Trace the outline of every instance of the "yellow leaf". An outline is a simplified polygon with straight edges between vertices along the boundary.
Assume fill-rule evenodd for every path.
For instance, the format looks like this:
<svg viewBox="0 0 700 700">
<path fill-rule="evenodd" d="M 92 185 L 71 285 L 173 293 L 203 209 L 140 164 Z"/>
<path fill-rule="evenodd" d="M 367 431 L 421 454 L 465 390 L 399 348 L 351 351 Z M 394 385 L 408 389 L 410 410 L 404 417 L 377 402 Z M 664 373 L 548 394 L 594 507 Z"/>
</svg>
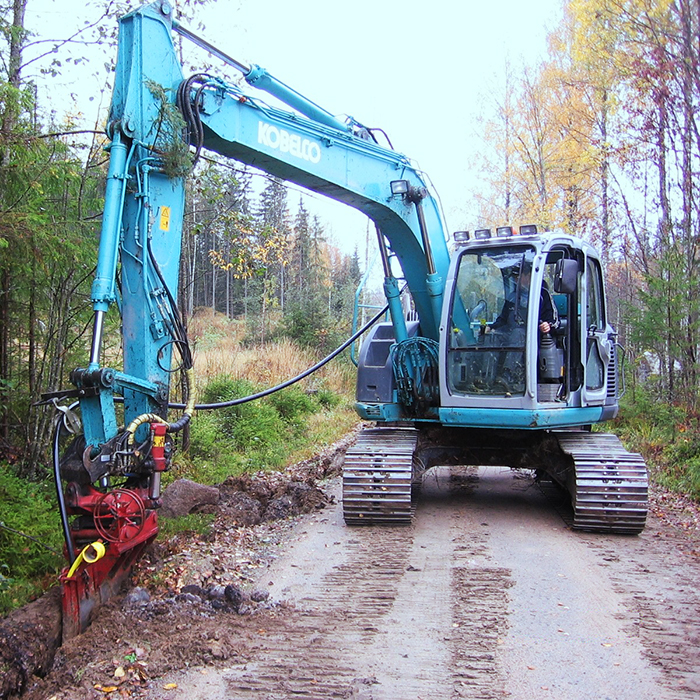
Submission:
<svg viewBox="0 0 700 700">
<path fill-rule="evenodd" d="M 164 689 L 168 690 L 175 689 L 178 687 L 177 683 L 168 683 L 163 686 Z"/>
</svg>

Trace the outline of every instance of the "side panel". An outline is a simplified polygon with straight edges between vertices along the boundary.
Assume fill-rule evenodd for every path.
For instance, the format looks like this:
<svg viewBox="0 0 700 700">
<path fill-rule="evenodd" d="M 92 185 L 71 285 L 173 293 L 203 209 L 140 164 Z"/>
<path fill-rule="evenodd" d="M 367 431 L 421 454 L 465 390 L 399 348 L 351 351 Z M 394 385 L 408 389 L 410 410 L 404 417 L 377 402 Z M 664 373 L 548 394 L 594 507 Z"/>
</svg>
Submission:
<svg viewBox="0 0 700 700">
<path fill-rule="evenodd" d="M 396 400 L 395 394 L 396 386 L 392 363 L 392 351 L 395 341 L 393 326 L 389 323 L 382 323 L 374 326 L 361 348 L 358 366 L 356 398 L 359 403 L 390 403 Z M 407 332 L 409 338 L 418 334 L 418 322 L 407 323 Z"/>
</svg>

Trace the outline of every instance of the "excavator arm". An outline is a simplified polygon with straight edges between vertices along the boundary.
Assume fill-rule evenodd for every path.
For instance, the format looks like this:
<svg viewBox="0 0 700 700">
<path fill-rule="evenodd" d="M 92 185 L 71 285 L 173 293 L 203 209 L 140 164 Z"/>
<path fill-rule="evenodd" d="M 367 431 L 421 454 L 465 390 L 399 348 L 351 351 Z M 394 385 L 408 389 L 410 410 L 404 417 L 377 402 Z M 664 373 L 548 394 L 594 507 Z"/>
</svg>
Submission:
<svg viewBox="0 0 700 700">
<path fill-rule="evenodd" d="M 189 134 L 195 145 L 234 159 L 358 209 L 374 221 L 399 260 L 421 321 L 422 334 L 437 341 L 442 303 L 443 278 L 450 264 L 445 231 L 436 200 L 430 195 L 423 177 L 405 156 L 375 143 L 364 128 L 352 122 L 345 124 L 256 66 L 244 66 L 171 20 L 171 7 L 162 1 L 140 9 L 122 18 L 117 76 L 110 118 L 126 137 L 151 142 L 161 119 L 162 106 L 158 99 L 164 90 L 172 108 L 179 87 L 183 110 L 196 124 L 188 123 Z M 282 111 L 216 77 L 198 75 L 183 83 L 172 37 L 173 29 L 219 56 L 244 74 L 248 83 L 286 102 L 295 112 Z M 405 194 L 392 194 L 391 182 L 402 181 Z M 179 230 L 175 221 L 172 231 Z"/>
</svg>

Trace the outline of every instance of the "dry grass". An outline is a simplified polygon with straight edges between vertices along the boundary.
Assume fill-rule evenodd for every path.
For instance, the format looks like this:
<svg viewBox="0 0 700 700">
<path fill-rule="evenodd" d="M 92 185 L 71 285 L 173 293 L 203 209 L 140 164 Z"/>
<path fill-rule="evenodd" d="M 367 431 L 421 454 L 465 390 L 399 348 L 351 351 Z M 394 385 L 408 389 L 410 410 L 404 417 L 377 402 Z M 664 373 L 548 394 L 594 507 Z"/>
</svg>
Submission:
<svg viewBox="0 0 700 700">
<path fill-rule="evenodd" d="M 283 340 L 255 347 L 242 347 L 241 342 L 245 334 L 245 327 L 242 321 L 228 319 L 221 314 L 202 309 L 197 311 L 190 325 L 190 333 L 194 347 L 195 374 L 200 385 L 216 377 L 226 376 L 235 379 L 246 379 L 262 387 L 270 387 L 296 376 L 317 362 L 319 358 L 288 340 Z M 354 371 L 345 363 L 334 360 L 303 381 L 301 386 L 311 391 L 321 385 L 339 394 L 348 396 L 352 394 L 354 382 Z"/>
</svg>

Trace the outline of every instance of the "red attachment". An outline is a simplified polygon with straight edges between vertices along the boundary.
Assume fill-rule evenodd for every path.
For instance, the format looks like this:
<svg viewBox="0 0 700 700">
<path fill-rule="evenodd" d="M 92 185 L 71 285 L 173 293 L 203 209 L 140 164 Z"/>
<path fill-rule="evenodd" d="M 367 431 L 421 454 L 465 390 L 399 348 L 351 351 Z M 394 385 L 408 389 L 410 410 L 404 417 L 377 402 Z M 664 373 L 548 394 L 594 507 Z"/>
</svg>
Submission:
<svg viewBox="0 0 700 700">
<path fill-rule="evenodd" d="M 116 489 L 102 495 L 95 507 L 93 514 L 94 524 L 101 537 L 109 542 L 118 543 L 126 543 L 136 539 L 143 529 L 145 524 L 145 507 L 143 501 L 136 491 L 124 489 Z"/>
<path fill-rule="evenodd" d="M 68 578 L 68 567 L 61 574 L 63 610 L 63 642 L 78 635 L 86 629 L 90 623 L 94 612 L 104 603 L 119 592 L 122 586 L 129 576 L 134 563 L 138 560 L 146 546 L 155 538 L 158 529 L 155 512 L 149 512 L 145 525 L 150 534 L 147 539 L 140 538 L 138 542 L 120 545 L 115 543 L 107 543 L 105 556 L 92 564 L 82 563 L 73 576 Z"/>
<path fill-rule="evenodd" d="M 149 497 L 150 485 L 134 488 L 116 488 L 103 493 L 92 486 L 79 486 L 75 482 L 66 485 L 66 504 L 70 515 L 80 516 L 71 532 L 75 544 L 74 559 L 84 547 L 97 540 L 105 543 L 105 555 L 92 563 L 83 561 L 72 576 L 68 577 L 69 568 L 64 569 L 60 578 L 63 590 L 63 641 L 78 635 L 87 628 L 95 611 L 112 596 L 118 593 L 122 585 L 128 578 L 133 566 L 149 543 L 156 537 L 158 530 L 156 502 Z M 152 438 L 151 455 L 153 472 L 163 472 L 167 467 L 165 452 L 166 424 L 151 424 Z M 153 473 L 152 479 L 161 477 Z"/>
</svg>

